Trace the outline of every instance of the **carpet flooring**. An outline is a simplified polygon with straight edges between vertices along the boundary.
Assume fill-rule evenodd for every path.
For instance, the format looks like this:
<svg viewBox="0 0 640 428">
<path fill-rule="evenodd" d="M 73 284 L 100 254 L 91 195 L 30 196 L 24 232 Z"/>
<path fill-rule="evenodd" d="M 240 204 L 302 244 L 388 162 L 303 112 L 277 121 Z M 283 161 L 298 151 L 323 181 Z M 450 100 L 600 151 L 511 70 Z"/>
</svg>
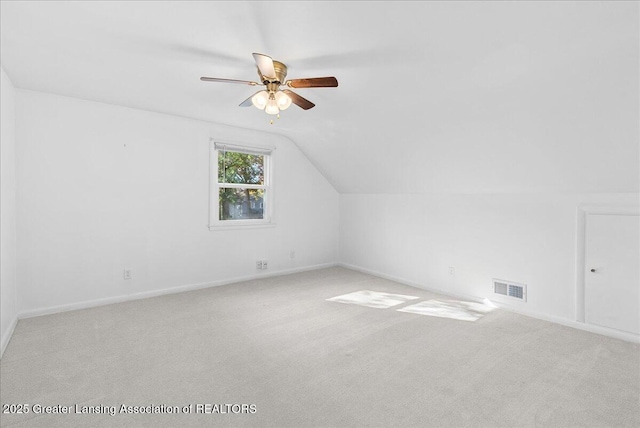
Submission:
<svg viewBox="0 0 640 428">
<path fill-rule="evenodd" d="M 4 427 L 186 427 L 190 426 L 251 427 L 603 427 L 640 426 L 640 346 L 497 309 L 472 322 L 397 311 L 403 307 L 430 300 L 446 301 L 447 297 L 342 268 L 331 268 L 20 320 L 0 364 L 0 399 L 4 410 L 16 411 L 21 404 L 29 413 L 2 413 L 0 423 Z M 419 297 L 386 309 L 332 302 L 328 299 L 363 290 Z"/>
</svg>

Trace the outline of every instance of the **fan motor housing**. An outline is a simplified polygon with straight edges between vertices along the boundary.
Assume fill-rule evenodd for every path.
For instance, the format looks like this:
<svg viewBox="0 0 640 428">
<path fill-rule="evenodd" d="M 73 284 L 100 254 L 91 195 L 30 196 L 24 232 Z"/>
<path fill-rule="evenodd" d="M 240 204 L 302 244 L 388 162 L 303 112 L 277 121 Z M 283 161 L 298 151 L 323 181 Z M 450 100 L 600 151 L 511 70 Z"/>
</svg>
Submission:
<svg viewBox="0 0 640 428">
<path fill-rule="evenodd" d="M 286 65 L 278 61 L 273 60 L 274 69 L 276 73 L 275 80 L 266 77 L 262 75 L 258 67 L 258 73 L 261 80 L 264 84 L 276 82 L 280 83 L 284 83 L 287 73 L 287 69 Z"/>
</svg>

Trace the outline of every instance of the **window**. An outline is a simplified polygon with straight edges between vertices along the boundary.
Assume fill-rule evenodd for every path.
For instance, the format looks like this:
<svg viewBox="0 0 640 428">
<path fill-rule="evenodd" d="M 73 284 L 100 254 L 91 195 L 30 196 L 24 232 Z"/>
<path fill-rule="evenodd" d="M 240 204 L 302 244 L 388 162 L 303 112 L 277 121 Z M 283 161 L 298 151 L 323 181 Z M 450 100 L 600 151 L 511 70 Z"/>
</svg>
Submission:
<svg viewBox="0 0 640 428">
<path fill-rule="evenodd" d="M 272 212 L 270 179 L 271 171 L 271 149 L 250 147 L 220 143 L 213 143 L 211 151 L 211 190 L 210 213 L 210 227 L 271 225 Z"/>
</svg>

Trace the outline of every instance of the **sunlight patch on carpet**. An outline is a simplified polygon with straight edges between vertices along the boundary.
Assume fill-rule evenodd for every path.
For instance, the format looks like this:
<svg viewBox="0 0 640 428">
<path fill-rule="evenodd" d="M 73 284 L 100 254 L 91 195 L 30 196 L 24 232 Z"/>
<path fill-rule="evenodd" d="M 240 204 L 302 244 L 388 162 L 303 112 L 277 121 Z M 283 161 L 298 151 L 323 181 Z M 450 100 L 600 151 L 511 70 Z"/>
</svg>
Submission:
<svg viewBox="0 0 640 428">
<path fill-rule="evenodd" d="M 491 312 L 494 308 L 488 306 L 480 303 L 461 301 L 449 301 L 429 300 L 399 309 L 397 311 L 429 316 L 453 319 L 467 321 L 475 321 L 479 319 L 487 313 Z"/>
<path fill-rule="evenodd" d="M 328 301 L 364 306 L 374 308 L 387 308 L 401 304 L 411 300 L 418 299 L 418 297 L 405 295 L 394 294 L 365 290 L 359 291 L 326 299 Z"/>
</svg>

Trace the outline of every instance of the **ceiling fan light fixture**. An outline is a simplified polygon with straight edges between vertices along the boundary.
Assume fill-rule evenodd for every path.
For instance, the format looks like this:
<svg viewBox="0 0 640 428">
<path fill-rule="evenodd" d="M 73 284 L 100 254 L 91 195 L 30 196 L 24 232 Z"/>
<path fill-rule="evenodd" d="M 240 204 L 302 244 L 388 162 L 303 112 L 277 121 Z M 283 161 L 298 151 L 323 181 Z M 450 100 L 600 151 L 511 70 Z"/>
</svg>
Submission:
<svg viewBox="0 0 640 428">
<path fill-rule="evenodd" d="M 270 95 L 269 93 L 269 98 L 266 105 L 265 112 L 268 114 L 275 115 L 279 113 L 280 109 L 278 108 L 278 104 L 276 100 L 275 96 L 272 92 Z"/>
<path fill-rule="evenodd" d="M 275 97 L 279 110 L 286 110 L 291 105 L 292 101 L 290 97 L 286 94 L 283 92 L 279 91 L 275 93 Z"/>
<path fill-rule="evenodd" d="M 268 103 L 269 99 L 269 94 L 268 92 L 263 90 L 257 93 L 253 96 L 251 100 L 253 105 L 257 108 L 261 110 L 265 109 Z"/>
<path fill-rule="evenodd" d="M 288 88 L 319 88 L 338 87 L 337 78 L 330 76 L 286 80 L 287 72 L 287 66 L 282 62 L 273 60 L 270 56 L 254 52 L 253 56 L 257 67 L 257 72 L 260 79 L 256 81 L 252 81 L 210 77 L 201 77 L 200 81 L 242 84 L 252 86 L 263 86 L 263 89 L 245 99 L 239 106 L 248 108 L 252 105 L 270 115 L 280 117 L 279 113 L 287 109 L 293 104 L 306 111 L 312 108 L 316 105 Z"/>
</svg>

